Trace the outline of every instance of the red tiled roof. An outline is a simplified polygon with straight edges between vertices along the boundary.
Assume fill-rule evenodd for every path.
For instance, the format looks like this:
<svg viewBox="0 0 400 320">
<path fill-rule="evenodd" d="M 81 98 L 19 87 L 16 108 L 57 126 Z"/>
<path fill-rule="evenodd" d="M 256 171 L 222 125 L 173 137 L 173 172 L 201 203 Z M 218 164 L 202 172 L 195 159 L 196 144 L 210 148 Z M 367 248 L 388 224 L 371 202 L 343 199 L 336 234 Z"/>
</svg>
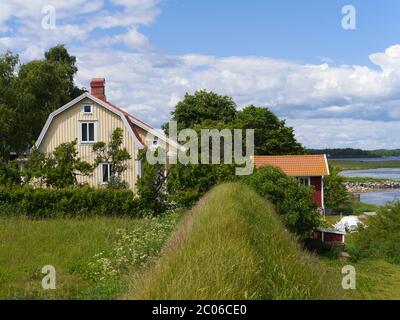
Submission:
<svg viewBox="0 0 400 320">
<path fill-rule="evenodd" d="M 270 165 L 275 167 L 279 167 L 283 172 L 289 176 L 324 176 L 329 175 L 329 169 L 327 164 L 326 155 L 289 155 L 287 156 L 254 156 L 253 160 L 256 167 L 257 168 L 267 165 Z"/>
</svg>

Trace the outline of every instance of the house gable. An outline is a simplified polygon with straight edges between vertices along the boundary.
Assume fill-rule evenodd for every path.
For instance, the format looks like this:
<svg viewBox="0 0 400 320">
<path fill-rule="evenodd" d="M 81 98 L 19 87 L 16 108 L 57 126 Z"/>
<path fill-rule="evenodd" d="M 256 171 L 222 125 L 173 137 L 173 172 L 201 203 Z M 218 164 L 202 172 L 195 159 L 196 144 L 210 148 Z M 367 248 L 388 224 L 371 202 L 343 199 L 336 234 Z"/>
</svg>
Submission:
<svg viewBox="0 0 400 320">
<path fill-rule="evenodd" d="M 108 103 L 97 98 L 93 96 L 88 93 L 85 93 L 50 114 L 42 131 L 36 143 L 36 147 L 41 150 L 41 145 L 53 121 L 56 117 L 74 107 L 81 107 L 85 104 L 94 104 L 95 106 L 93 112 L 100 107 L 104 108 L 110 112 L 110 114 L 113 114 L 119 117 L 127 129 L 134 140 L 137 149 L 142 149 L 143 145 L 138 138 L 134 132 L 125 114 L 121 111 L 113 107 Z M 82 120 L 86 119 L 90 120 L 90 116 L 85 114 Z M 67 132 L 63 132 L 68 135 L 69 132 L 73 132 L 72 128 L 69 128 Z"/>
</svg>

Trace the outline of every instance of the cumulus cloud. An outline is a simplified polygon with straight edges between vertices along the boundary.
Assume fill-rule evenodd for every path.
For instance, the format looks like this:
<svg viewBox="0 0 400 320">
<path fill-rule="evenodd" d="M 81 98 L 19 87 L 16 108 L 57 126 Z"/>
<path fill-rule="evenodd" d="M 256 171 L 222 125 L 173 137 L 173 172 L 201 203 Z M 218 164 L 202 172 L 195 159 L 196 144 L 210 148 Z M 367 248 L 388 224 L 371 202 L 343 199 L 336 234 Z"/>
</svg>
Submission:
<svg viewBox="0 0 400 320">
<path fill-rule="evenodd" d="M 249 104 L 267 106 L 295 127 L 299 140 L 310 147 L 342 146 L 363 147 L 398 147 L 392 136 L 399 133 L 400 109 L 400 45 L 391 46 L 382 52 L 372 53 L 369 57 L 376 68 L 357 65 L 333 65 L 329 58 L 321 58 L 321 64 L 303 64 L 260 56 L 239 56 L 221 57 L 192 54 L 174 56 L 165 54 L 151 43 L 151 39 L 141 32 L 141 27 L 153 23 L 161 11 L 157 0 L 86 0 L 52 1 L 57 13 L 57 26 L 55 30 L 44 30 L 41 26 L 42 15 L 41 8 L 48 4 L 48 0 L 15 0 L 0 4 L 0 51 L 9 48 L 21 54 L 23 60 L 40 58 L 45 50 L 58 43 L 65 43 L 72 54 L 77 56 L 79 69 L 77 84 L 87 87 L 91 77 L 105 77 L 107 81 L 107 95 L 110 100 L 127 109 L 135 115 L 157 127 L 170 118 L 170 112 L 186 92 L 205 89 L 232 96 L 240 108 Z"/>
</svg>

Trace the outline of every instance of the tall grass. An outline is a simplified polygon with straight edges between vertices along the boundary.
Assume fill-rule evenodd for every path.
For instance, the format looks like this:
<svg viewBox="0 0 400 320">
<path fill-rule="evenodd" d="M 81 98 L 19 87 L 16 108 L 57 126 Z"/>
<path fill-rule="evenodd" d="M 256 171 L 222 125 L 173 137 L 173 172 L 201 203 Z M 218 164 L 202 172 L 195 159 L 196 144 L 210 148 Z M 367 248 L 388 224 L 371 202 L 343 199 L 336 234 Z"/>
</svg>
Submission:
<svg viewBox="0 0 400 320">
<path fill-rule="evenodd" d="M 128 267 L 139 264 L 144 264 L 150 255 L 157 254 L 179 216 L 175 215 L 148 219 L 90 217 L 92 218 L 60 218 L 33 220 L 22 216 L 14 217 L 0 217 L 0 299 L 111 299 L 125 289 L 125 284 L 121 278 Z M 53 265 L 56 270 L 56 290 L 42 290 L 41 281 L 44 276 L 40 270 L 45 265 Z"/>
<path fill-rule="evenodd" d="M 378 215 L 369 218 L 366 222 L 366 226 L 362 228 L 359 228 L 358 232 L 351 235 L 351 240 L 348 246 L 348 250 L 354 259 L 381 259 L 393 263 L 400 264 L 400 202 L 397 202 L 384 207 L 380 210 Z"/>
<path fill-rule="evenodd" d="M 317 258 L 303 251 L 293 236 L 286 230 L 272 207 L 252 189 L 241 184 L 232 183 L 217 186 L 203 198 L 182 221 L 164 249 L 161 258 L 142 274 L 130 277 L 129 294 L 124 298 L 145 299 L 335 299 L 343 297 L 340 287 L 341 279 L 336 278 Z"/>
</svg>

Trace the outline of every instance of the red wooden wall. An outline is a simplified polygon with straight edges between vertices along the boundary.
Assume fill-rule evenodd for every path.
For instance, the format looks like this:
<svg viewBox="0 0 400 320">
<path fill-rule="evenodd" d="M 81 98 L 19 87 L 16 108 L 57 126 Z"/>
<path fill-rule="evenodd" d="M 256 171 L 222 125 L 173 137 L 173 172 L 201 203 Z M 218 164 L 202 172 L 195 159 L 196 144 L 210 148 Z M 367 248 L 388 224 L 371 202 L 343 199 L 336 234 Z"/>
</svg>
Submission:
<svg viewBox="0 0 400 320">
<path fill-rule="evenodd" d="M 322 177 L 311 177 L 311 185 L 314 186 L 315 192 L 314 190 L 313 198 L 314 204 L 315 202 L 318 206 L 322 207 Z"/>
</svg>

